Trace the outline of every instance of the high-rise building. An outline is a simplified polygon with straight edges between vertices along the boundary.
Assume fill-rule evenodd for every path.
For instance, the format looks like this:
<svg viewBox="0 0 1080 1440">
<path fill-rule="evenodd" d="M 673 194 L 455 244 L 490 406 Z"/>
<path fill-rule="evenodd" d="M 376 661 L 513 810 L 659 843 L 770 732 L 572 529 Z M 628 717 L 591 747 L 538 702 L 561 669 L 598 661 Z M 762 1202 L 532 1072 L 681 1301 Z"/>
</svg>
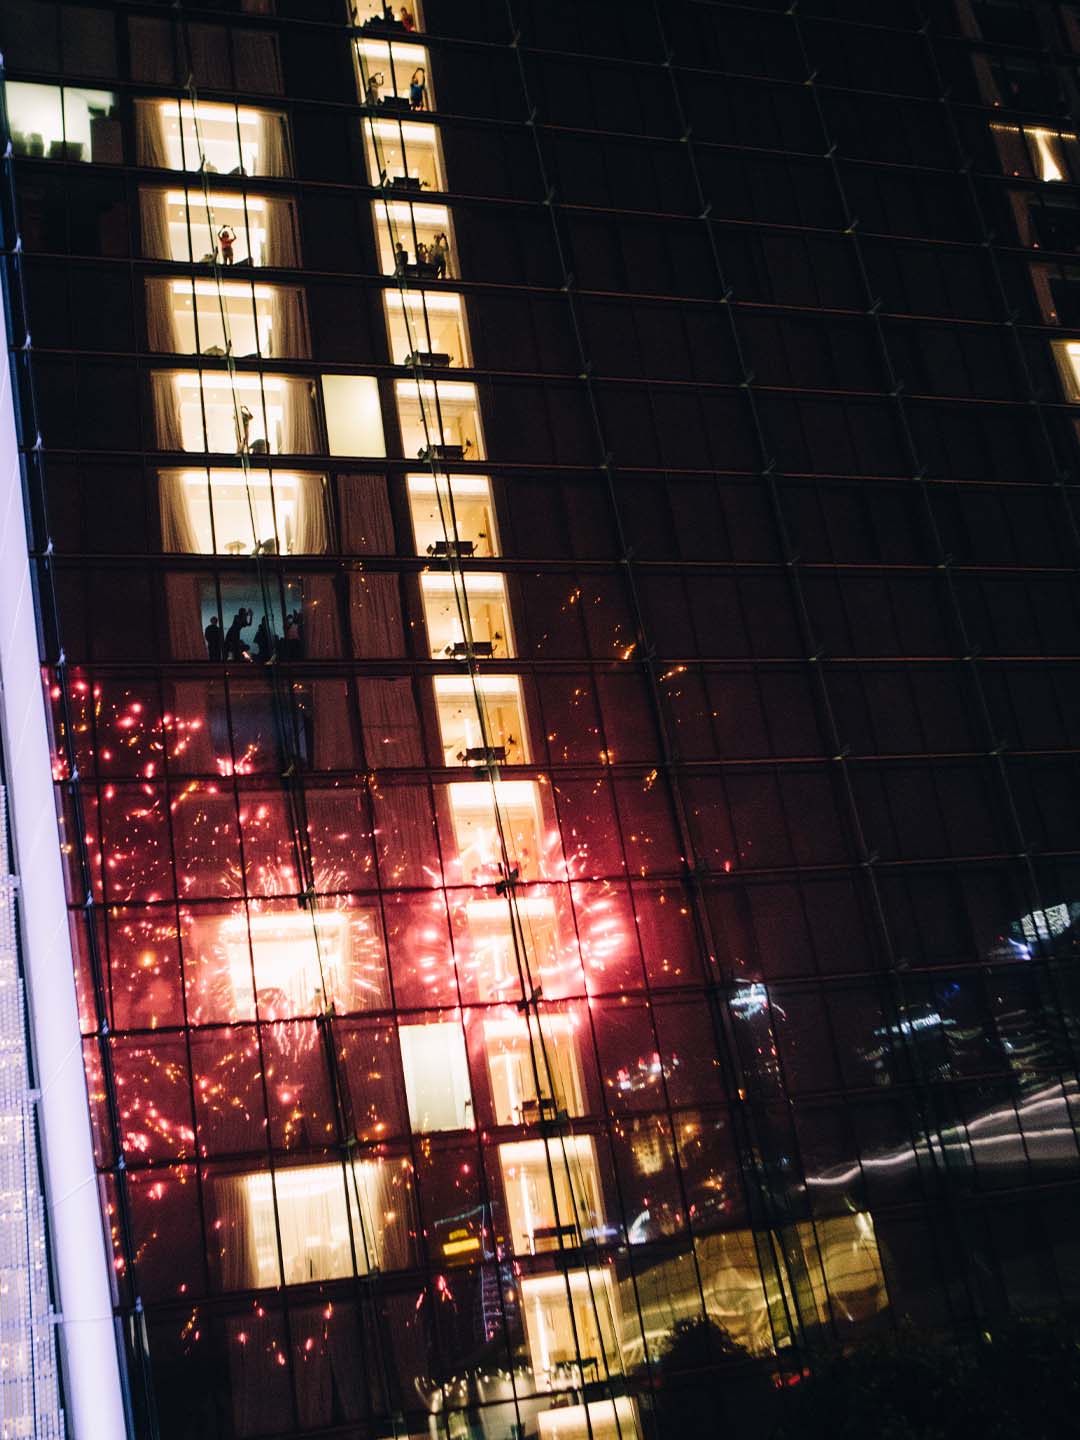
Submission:
<svg viewBox="0 0 1080 1440">
<path fill-rule="evenodd" d="M 932 1336 L 1077 1299 L 1080 634 L 1080 5 L 1039 0 L 469 0 L 1 1 L 6 120 L 2 216 L 11 385 L 4 391 L 0 667 L 36 1093 L 20 1043 L 15 960 L 0 976 L 11 1115 L 40 1114 L 47 1215 L 41 1224 L 32 1124 L 19 1151 L 36 1228 L 18 1251 L 41 1344 L 18 1358 L 55 1398 L 54 1328 L 74 1440 L 226 1440 L 279 1434 L 505 1440 L 672 1440 L 695 1393 L 750 1437 L 813 1346 L 885 1333 L 904 1318 Z"/>
</svg>

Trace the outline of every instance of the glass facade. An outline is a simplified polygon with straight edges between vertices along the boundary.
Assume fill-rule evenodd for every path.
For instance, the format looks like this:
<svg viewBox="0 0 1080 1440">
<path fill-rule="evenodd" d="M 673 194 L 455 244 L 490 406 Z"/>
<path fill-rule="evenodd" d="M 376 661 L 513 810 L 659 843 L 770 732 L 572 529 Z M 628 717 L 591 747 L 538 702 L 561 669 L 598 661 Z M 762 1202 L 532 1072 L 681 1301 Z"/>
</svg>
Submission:
<svg viewBox="0 0 1080 1440">
<path fill-rule="evenodd" d="M 1078 663 L 1080 316 L 1080 5 L 1002 0 L 806 0 L 797 7 L 707 2 L 225 0 L 212 6 L 6 1 L 0 18 L 10 139 L 4 219 L 12 367 L 90 1111 L 134 1429 L 162 1440 L 290 1434 L 504 1440 L 667 1440 L 687 1387 L 748 1434 L 763 1433 L 815 1345 L 884 1334 L 905 1318 L 931 1336 L 1078 1299 L 1077 1199 Z"/>
</svg>

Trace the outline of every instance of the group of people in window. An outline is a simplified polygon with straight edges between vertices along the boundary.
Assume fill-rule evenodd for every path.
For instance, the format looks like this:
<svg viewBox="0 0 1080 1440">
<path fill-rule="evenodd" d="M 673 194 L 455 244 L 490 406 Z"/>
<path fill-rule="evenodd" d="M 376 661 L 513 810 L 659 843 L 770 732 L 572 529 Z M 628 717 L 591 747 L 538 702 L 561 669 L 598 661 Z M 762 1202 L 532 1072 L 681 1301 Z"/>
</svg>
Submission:
<svg viewBox="0 0 1080 1440">
<path fill-rule="evenodd" d="M 409 276 L 432 279 L 444 279 L 447 274 L 450 254 L 449 241 L 446 232 L 436 232 L 430 244 L 417 240 L 414 260 L 410 258 L 410 253 L 399 238 L 394 245 L 394 274 L 399 277 Z"/>
<path fill-rule="evenodd" d="M 299 609 L 286 614 L 284 624 L 285 632 L 283 636 L 276 635 L 273 623 L 264 613 L 250 643 L 243 634 L 255 622 L 253 609 L 241 606 L 237 610 L 228 628 L 223 629 L 220 615 L 212 615 L 204 631 L 208 659 L 212 662 L 268 663 L 279 658 L 296 659 L 302 657 L 302 616 Z"/>
<path fill-rule="evenodd" d="M 386 74 L 380 70 L 369 75 L 365 83 L 365 104 L 370 108 L 397 108 L 398 102 L 405 102 L 410 111 L 422 111 L 428 109 L 426 71 L 423 66 L 417 66 L 410 78 L 407 97 L 398 95 L 395 82 L 393 90 L 390 94 L 384 94 L 386 83 Z"/>
<path fill-rule="evenodd" d="M 403 4 L 396 13 L 392 5 L 384 2 L 381 15 L 372 15 L 362 22 L 362 28 L 391 29 L 409 33 L 416 31 L 415 15 Z M 358 8 L 354 6 L 354 20 L 359 24 L 361 19 Z"/>
</svg>

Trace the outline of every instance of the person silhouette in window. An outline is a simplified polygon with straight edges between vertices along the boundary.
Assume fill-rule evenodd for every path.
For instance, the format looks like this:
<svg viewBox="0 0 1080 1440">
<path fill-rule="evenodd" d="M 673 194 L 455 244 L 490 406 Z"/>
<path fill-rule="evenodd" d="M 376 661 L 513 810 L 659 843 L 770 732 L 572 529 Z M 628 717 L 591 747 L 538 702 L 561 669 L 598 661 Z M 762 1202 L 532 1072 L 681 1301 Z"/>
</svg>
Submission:
<svg viewBox="0 0 1080 1440">
<path fill-rule="evenodd" d="M 223 266 L 231 266 L 234 262 L 234 247 L 236 239 L 236 233 L 229 224 L 224 224 L 217 233 L 217 237 L 220 246 L 221 262 Z"/>
<path fill-rule="evenodd" d="M 272 631 L 265 613 L 261 618 L 260 624 L 255 633 L 254 640 L 256 659 L 261 662 L 266 663 L 272 658 L 274 645 Z"/>
<path fill-rule="evenodd" d="M 412 74 L 409 93 L 410 107 L 414 110 L 426 110 L 426 72 L 424 67 L 417 67 Z"/>
<path fill-rule="evenodd" d="M 365 99 L 368 107 L 375 108 L 381 104 L 381 91 L 385 78 L 382 72 L 378 72 L 368 77 L 365 89 Z"/>
<path fill-rule="evenodd" d="M 220 616 L 214 614 L 205 628 L 204 634 L 209 660 L 213 662 L 220 662 L 223 658 L 223 648 L 224 636 L 221 626 Z"/>
<path fill-rule="evenodd" d="M 239 413 L 240 439 L 239 454 L 248 453 L 250 445 L 250 432 L 253 419 L 253 413 L 245 404 L 241 404 Z"/>
<path fill-rule="evenodd" d="M 449 247 L 448 238 L 445 232 L 439 232 L 434 237 L 430 253 L 431 260 L 435 268 L 436 278 L 442 279 L 446 278 L 449 256 Z"/>
<path fill-rule="evenodd" d="M 405 30 L 410 32 L 415 30 L 415 22 L 413 14 L 403 5 L 399 12 L 399 19 L 402 26 Z"/>
<path fill-rule="evenodd" d="M 398 277 L 403 276 L 407 273 L 408 257 L 408 252 L 400 240 L 394 244 L 395 273 Z"/>
<path fill-rule="evenodd" d="M 233 660 L 239 661 L 251 659 L 241 632 L 251 624 L 254 613 L 242 606 L 237 612 L 225 635 L 223 657 L 225 661 Z"/>
</svg>

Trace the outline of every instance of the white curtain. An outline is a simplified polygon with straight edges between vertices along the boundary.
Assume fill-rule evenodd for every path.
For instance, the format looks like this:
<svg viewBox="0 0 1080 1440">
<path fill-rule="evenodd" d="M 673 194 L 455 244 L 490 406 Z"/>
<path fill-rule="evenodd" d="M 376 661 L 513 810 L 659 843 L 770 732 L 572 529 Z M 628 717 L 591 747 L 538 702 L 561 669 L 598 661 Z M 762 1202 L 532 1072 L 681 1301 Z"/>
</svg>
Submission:
<svg viewBox="0 0 1080 1440">
<path fill-rule="evenodd" d="M 151 373 L 151 390 L 157 448 L 164 451 L 180 452 L 185 449 L 181 422 L 179 394 L 175 382 L 175 371 L 155 371 Z"/>
<path fill-rule="evenodd" d="M 341 515 L 341 547 L 343 553 L 351 555 L 369 554 L 390 555 L 395 553 L 394 533 L 385 476 L 380 474 L 343 474 L 338 477 Z"/>
<path fill-rule="evenodd" d="M 273 286 L 271 293 L 271 330 L 273 355 L 280 358 L 307 358 L 310 354 L 310 345 L 302 289 L 291 286 Z"/>
<path fill-rule="evenodd" d="M 326 480 L 324 475 L 307 472 L 298 475 L 299 491 L 294 542 L 294 554 L 325 554 L 329 548 L 329 532 L 326 493 Z M 335 656 L 341 654 L 340 647 L 334 651 Z"/>
<path fill-rule="evenodd" d="M 142 253 L 145 258 L 173 259 L 168 223 L 167 190 L 154 188 L 142 188 L 139 192 L 142 244 Z M 181 259 L 188 258 L 185 254 Z"/>
<path fill-rule="evenodd" d="M 317 454 L 323 449 L 320 441 L 314 392 L 314 382 L 298 377 L 282 377 L 284 386 L 282 391 L 283 419 L 280 450 L 285 454 Z"/>
<path fill-rule="evenodd" d="M 397 575 L 390 573 L 373 573 L 354 571 L 349 574 L 350 625 L 354 657 L 362 659 L 399 657 L 405 653 L 401 606 Z"/>
<path fill-rule="evenodd" d="M 365 763 L 372 768 L 422 766 L 424 762 L 421 732 L 411 682 L 408 677 L 366 678 L 359 681 L 359 703 L 363 735 Z"/>
<path fill-rule="evenodd" d="M 174 318 L 175 314 L 173 302 L 174 280 L 166 278 L 154 277 L 145 280 L 145 300 L 149 350 L 158 353 L 172 354 L 180 350 L 180 340 Z"/>
<path fill-rule="evenodd" d="M 259 173 L 268 176 L 284 177 L 291 175 L 291 165 L 285 127 L 287 122 L 281 113 L 274 111 L 264 111 L 260 113 L 259 136 Z"/>
<path fill-rule="evenodd" d="M 164 127 L 164 111 L 159 100 L 135 100 L 136 133 L 136 161 L 138 165 L 157 168 L 170 168 L 167 152 Z"/>
<path fill-rule="evenodd" d="M 206 661 L 207 655 L 201 613 L 201 600 L 204 577 L 198 573 L 174 572 L 165 574 L 165 599 L 171 659 L 187 661 Z"/>
<path fill-rule="evenodd" d="M 295 267 L 299 264 L 295 210 L 293 202 L 287 198 L 267 197 L 265 202 L 266 234 L 264 265 L 278 267 Z"/>
<path fill-rule="evenodd" d="M 185 479 L 185 472 L 174 470 L 158 471 L 158 483 L 162 544 L 163 551 L 170 553 L 200 553 L 200 547 L 191 523 L 188 502 L 188 486 Z"/>
</svg>

